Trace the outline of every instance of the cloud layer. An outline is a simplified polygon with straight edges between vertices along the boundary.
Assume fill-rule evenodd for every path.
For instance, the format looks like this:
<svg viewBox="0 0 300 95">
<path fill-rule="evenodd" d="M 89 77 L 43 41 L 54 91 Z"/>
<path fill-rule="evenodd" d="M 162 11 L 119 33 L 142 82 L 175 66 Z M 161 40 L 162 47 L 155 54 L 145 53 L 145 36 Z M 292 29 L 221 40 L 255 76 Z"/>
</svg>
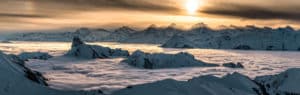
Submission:
<svg viewBox="0 0 300 95">
<path fill-rule="evenodd" d="M 5 17 L 18 18 L 46 18 L 49 16 L 43 15 L 29 14 L 23 14 L 9 13 L 0 13 L 0 17 Z"/>
<path fill-rule="evenodd" d="M 172 2 L 168 0 L 143 0 L 38 0 L 34 1 L 31 1 L 37 4 L 35 4 L 38 8 L 42 8 L 41 11 L 44 10 L 49 9 L 49 7 L 53 8 L 52 11 L 57 11 L 58 8 L 60 12 L 61 11 L 81 11 L 100 10 L 98 11 L 105 10 L 112 10 L 112 11 L 116 9 L 121 10 L 127 10 L 146 11 L 166 12 L 178 12 L 178 7 L 176 6 L 172 6 Z"/>
<path fill-rule="evenodd" d="M 299 5 L 292 5 L 294 4 L 288 5 L 288 3 L 285 3 L 280 6 L 278 2 L 276 3 L 274 3 L 277 1 L 273 0 L 275 2 L 270 2 L 267 6 L 267 4 L 260 4 L 262 5 L 256 4 L 244 4 L 231 2 L 231 3 L 226 2 L 218 3 L 217 3 L 212 6 L 206 8 L 200 11 L 200 12 L 208 14 L 224 16 L 229 16 L 238 17 L 246 19 L 259 19 L 264 20 L 271 19 L 290 20 L 295 20 L 299 21 L 300 19 L 300 12 L 295 10 L 296 9 L 300 9 L 300 3 L 299 1 Z M 291 0 L 286 0 L 287 2 Z"/>
</svg>

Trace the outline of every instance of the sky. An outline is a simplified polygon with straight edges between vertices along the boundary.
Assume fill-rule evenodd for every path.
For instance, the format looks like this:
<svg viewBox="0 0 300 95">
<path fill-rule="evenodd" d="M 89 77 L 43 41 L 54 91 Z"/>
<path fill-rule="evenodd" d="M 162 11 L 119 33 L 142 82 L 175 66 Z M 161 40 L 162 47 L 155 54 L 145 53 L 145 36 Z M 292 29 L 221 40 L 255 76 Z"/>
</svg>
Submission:
<svg viewBox="0 0 300 95">
<path fill-rule="evenodd" d="M 24 31 L 43 30 L 66 29 L 73 29 L 83 27 L 112 29 L 123 26 L 129 26 L 138 29 L 142 29 L 151 25 L 154 24 L 158 26 L 167 26 L 172 23 L 176 23 L 177 27 L 188 28 L 197 23 L 204 23 L 212 27 L 217 27 L 221 25 L 234 25 L 239 26 L 250 25 L 274 27 L 283 27 L 289 25 L 296 28 L 300 28 L 300 4 L 300 0 L 0 0 L 0 32 Z"/>
</svg>

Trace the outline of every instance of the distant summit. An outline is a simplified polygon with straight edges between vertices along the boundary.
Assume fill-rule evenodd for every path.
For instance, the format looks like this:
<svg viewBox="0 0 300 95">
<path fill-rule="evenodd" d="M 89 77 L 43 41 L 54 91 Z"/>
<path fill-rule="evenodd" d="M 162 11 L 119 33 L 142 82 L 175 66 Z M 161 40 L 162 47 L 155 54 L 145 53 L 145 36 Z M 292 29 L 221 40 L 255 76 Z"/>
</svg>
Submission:
<svg viewBox="0 0 300 95">
<path fill-rule="evenodd" d="M 177 28 L 175 22 L 166 27 L 158 27 L 157 25 L 153 24 L 144 30 L 138 31 L 126 26 L 121 27 L 113 31 L 109 31 L 104 29 L 95 29 L 81 28 L 74 32 L 52 33 L 27 33 L 19 34 L 13 37 L 8 40 L 27 41 L 71 41 L 74 36 L 78 36 L 84 41 L 88 41 L 93 42 L 97 41 L 106 42 L 136 43 L 157 44 L 168 44 L 168 48 L 176 48 L 183 47 L 181 48 L 191 47 L 198 48 L 221 49 L 240 49 L 263 50 L 300 50 L 300 32 L 289 26 L 285 27 L 274 28 L 266 27 L 258 27 L 254 25 L 248 25 L 243 27 L 231 25 L 232 26 L 222 26 L 218 29 L 213 29 L 202 23 L 195 24 L 191 29 L 187 30 L 181 30 L 178 26 Z M 181 35 L 184 39 L 179 40 L 175 40 L 174 38 L 179 39 L 176 35 Z"/>
<path fill-rule="evenodd" d="M 119 33 L 121 32 L 128 33 L 136 33 L 137 31 L 133 29 L 128 26 L 123 26 L 119 28 L 114 31 Z"/>
<path fill-rule="evenodd" d="M 188 40 L 184 37 L 182 36 L 176 35 L 174 36 L 160 47 L 169 48 L 195 48 L 197 47 L 193 42 Z"/>
</svg>

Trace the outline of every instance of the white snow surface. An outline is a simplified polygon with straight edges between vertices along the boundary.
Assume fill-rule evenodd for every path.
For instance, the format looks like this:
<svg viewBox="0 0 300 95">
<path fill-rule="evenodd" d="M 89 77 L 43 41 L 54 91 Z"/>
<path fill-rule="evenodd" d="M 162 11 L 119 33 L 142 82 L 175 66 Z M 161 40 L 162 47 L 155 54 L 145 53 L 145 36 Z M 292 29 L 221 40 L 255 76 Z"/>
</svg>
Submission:
<svg viewBox="0 0 300 95">
<path fill-rule="evenodd" d="M 177 81 L 170 79 L 160 81 L 152 83 L 133 86 L 128 87 L 125 89 L 120 90 L 113 93 L 113 95 L 200 95 L 198 94 L 205 95 L 258 95 L 262 94 L 262 91 L 260 91 L 260 87 L 254 82 L 250 79 L 249 78 L 238 73 L 233 73 L 220 78 L 213 76 L 209 75 L 191 79 L 192 80 L 184 81 Z"/>
<path fill-rule="evenodd" d="M 264 76 L 258 77 L 255 79 L 256 81 L 264 86 L 269 94 L 274 95 L 299 95 L 300 93 L 300 82 L 299 84 L 300 78 L 300 69 L 298 68 L 292 68 L 294 69 L 290 69 L 277 75 Z"/>
<path fill-rule="evenodd" d="M 149 53 L 159 53 L 163 52 L 169 54 L 173 54 L 181 52 L 188 52 L 195 56 L 195 58 L 208 63 L 217 63 L 219 64 L 231 62 L 235 63 L 240 62 L 244 65 L 245 69 L 238 69 L 222 67 L 200 67 L 182 68 L 168 69 L 150 70 L 134 68 L 125 63 L 122 63 L 123 58 L 101 59 L 86 60 L 61 56 L 64 54 L 70 49 L 71 43 L 59 42 L 14 42 L 10 43 L 0 43 L 0 49 L 7 53 L 17 54 L 23 52 L 48 52 L 55 57 L 48 60 L 29 60 L 25 65 L 32 69 L 39 71 L 45 75 L 49 79 L 48 83 L 52 88 L 70 90 L 83 90 L 100 89 L 107 93 L 132 85 L 148 83 L 171 78 L 176 80 L 183 81 L 199 76 L 210 75 L 221 77 L 229 73 L 238 72 L 253 78 L 257 76 L 278 74 L 279 73 L 290 68 L 300 68 L 300 52 L 264 51 L 250 51 L 228 50 L 198 49 L 168 49 L 160 48 L 159 45 L 153 44 L 131 44 L 109 43 L 88 43 L 91 44 L 100 45 L 112 48 L 121 48 L 130 52 L 138 50 L 142 50 Z"/>
<path fill-rule="evenodd" d="M 1 74 L 0 81 L 0 95 L 101 95 L 94 92 L 89 92 L 69 91 L 61 91 L 49 88 L 45 86 L 35 83 L 27 78 L 26 79 L 24 68 L 20 65 L 13 62 L 15 62 L 12 57 L 1 52 L 0 53 L 0 76 Z"/>
</svg>

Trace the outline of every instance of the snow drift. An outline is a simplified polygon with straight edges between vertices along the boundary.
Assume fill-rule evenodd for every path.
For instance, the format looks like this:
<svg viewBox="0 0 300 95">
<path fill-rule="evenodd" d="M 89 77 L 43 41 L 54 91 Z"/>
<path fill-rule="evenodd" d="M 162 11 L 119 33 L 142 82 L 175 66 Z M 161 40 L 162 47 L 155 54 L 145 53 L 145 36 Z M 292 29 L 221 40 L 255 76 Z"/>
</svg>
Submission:
<svg viewBox="0 0 300 95">
<path fill-rule="evenodd" d="M 139 51 L 136 51 L 130 56 L 125 60 L 122 62 L 125 62 L 132 66 L 140 68 L 150 69 L 169 68 L 187 67 L 200 66 L 206 67 L 213 66 L 217 66 L 219 65 L 206 63 L 195 59 L 193 55 L 186 53 L 180 52 L 182 53 L 174 54 L 163 54 L 159 53 L 153 54 L 145 53 L 141 51 L 137 50 Z"/>
<path fill-rule="evenodd" d="M 40 73 L 33 71 L 32 71 L 24 66 L 24 61 L 20 60 L 17 56 L 11 55 L 7 55 L 3 53 L 0 50 L 0 76 L 1 74 L 0 81 L 0 95 L 98 95 L 96 94 L 101 95 L 101 94 L 96 92 L 70 91 L 61 91 L 48 88 L 44 77 L 42 77 Z"/>
<path fill-rule="evenodd" d="M 35 59 L 48 60 L 48 59 L 54 57 L 48 54 L 49 53 L 37 52 L 24 52 L 18 55 L 18 56 L 20 59 L 25 61 L 29 59 Z"/>
<path fill-rule="evenodd" d="M 78 37 L 74 37 L 72 44 L 72 48 L 68 52 L 66 55 L 69 56 L 73 56 L 77 57 L 90 59 L 99 58 L 106 58 L 122 56 L 129 56 L 129 52 L 124 50 L 118 49 L 111 49 L 107 47 L 105 47 L 94 45 L 88 45 L 81 41 L 82 40 Z"/>
</svg>

